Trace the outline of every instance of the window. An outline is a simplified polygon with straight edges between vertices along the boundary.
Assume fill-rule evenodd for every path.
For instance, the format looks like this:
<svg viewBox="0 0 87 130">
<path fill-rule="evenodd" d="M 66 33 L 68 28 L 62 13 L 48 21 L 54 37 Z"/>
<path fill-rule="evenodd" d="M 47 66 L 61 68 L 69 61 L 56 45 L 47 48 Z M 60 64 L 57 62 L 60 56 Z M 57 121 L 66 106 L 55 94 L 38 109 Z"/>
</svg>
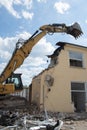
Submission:
<svg viewBox="0 0 87 130">
<path fill-rule="evenodd" d="M 85 92 L 85 83 L 83 83 L 71 82 L 71 91 L 74 92 Z"/>
<path fill-rule="evenodd" d="M 81 67 L 83 67 L 83 54 L 78 52 L 70 51 L 69 52 L 69 58 L 70 66 Z"/>
</svg>

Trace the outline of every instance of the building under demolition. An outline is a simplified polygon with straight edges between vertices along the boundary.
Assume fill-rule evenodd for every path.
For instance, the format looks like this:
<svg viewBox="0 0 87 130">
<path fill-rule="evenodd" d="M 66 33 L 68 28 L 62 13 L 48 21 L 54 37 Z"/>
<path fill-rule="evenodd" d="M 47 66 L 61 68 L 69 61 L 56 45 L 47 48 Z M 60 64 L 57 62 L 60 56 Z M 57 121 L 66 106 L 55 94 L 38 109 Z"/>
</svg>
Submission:
<svg viewBox="0 0 87 130">
<path fill-rule="evenodd" d="M 41 110 L 46 109 L 47 111 L 60 112 L 71 112 L 78 111 L 76 112 L 86 111 L 87 105 L 87 47 L 82 46 L 68 43 L 63 42 L 59 42 L 57 43 L 58 47 L 54 52 L 53 54 L 48 56 L 49 59 L 50 57 L 50 63 L 48 67 L 48 68 L 43 71 L 38 75 L 33 78 L 32 83 L 30 89 L 30 99 L 29 97 L 30 102 L 36 103 L 37 104 L 39 109 Z"/>
</svg>

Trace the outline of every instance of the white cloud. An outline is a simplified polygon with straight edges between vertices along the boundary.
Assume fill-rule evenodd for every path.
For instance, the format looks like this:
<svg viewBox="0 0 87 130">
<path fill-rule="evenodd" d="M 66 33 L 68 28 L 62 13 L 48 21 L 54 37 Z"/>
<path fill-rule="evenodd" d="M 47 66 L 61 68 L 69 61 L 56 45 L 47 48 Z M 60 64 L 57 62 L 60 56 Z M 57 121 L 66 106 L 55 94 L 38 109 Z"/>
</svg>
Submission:
<svg viewBox="0 0 87 130">
<path fill-rule="evenodd" d="M 70 9 L 70 5 L 67 3 L 63 2 L 59 1 L 61 2 L 56 2 L 54 5 L 54 7 L 57 11 L 58 13 L 63 14 L 69 10 Z"/>
<path fill-rule="evenodd" d="M 40 66 L 46 64 L 46 61 L 42 58 L 44 57 L 38 57 L 40 56 L 35 57 L 33 56 L 29 56 L 26 60 L 26 64 L 22 65 L 26 67 L 32 66 L 35 67 Z"/>
<path fill-rule="evenodd" d="M 31 9 L 32 7 L 33 0 L 12 0 L 13 4 L 17 5 L 21 5 L 26 7 L 26 9 Z"/>
<path fill-rule="evenodd" d="M 87 20 L 85 20 L 86 25 L 87 24 Z"/>
<path fill-rule="evenodd" d="M 26 11 L 27 9 L 31 9 L 32 7 L 32 0 L 0 0 L 0 6 L 1 6 L 5 7 L 10 14 L 17 18 L 21 18 L 23 16 L 23 18 L 28 19 L 32 19 L 33 15 L 33 13 L 30 13 Z M 17 5 L 15 6 L 20 5 L 20 7 L 23 7 L 24 5 L 25 9 L 25 11 L 21 11 L 20 9 L 20 11 L 16 11 L 16 8 L 15 10 L 13 6 L 15 5 Z M 22 16 L 21 15 L 22 12 Z"/>
<path fill-rule="evenodd" d="M 47 0 L 36 0 L 39 2 L 45 2 L 46 4 Z"/>
<path fill-rule="evenodd" d="M 41 39 L 36 46 L 35 45 L 32 52 L 34 56 L 35 56 L 39 55 L 37 56 L 41 57 L 45 56 L 53 52 L 55 48 L 53 47 L 51 43 L 47 41 L 45 37 Z M 38 51 L 35 51 L 36 50 Z"/>
<path fill-rule="evenodd" d="M 23 38 L 24 40 L 28 39 L 31 35 L 29 32 L 23 31 L 22 33 L 18 33 L 16 36 L 17 39 Z"/>
<path fill-rule="evenodd" d="M 13 0 L 13 3 L 17 5 L 18 5 L 22 4 L 22 0 Z"/>
<path fill-rule="evenodd" d="M 29 12 L 23 10 L 22 12 L 22 16 L 26 19 L 32 19 L 33 15 L 35 15 L 33 13 L 29 13 Z"/>
<path fill-rule="evenodd" d="M 10 13 L 17 18 L 20 18 L 20 16 L 16 10 L 14 10 L 13 5 L 14 0 L 0 0 L 0 5 L 5 7 L 9 12 Z"/>
<path fill-rule="evenodd" d="M 33 1 L 31 0 L 23 0 L 24 7 L 25 5 L 27 9 L 31 9 L 32 7 L 32 5 Z"/>
<path fill-rule="evenodd" d="M 23 32 L 20 34 L 18 34 L 14 37 L 8 37 L 4 38 L 0 37 L 0 59 L 1 61 L 1 57 L 3 61 L 7 62 L 8 58 L 9 60 L 11 56 L 13 51 L 14 51 L 14 49 L 19 38 L 20 39 L 21 38 L 26 40 L 27 39 L 31 36 L 30 33 L 23 31 L 25 32 Z"/>
<path fill-rule="evenodd" d="M 4 38 L 0 37 L 0 50 L 4 50 L 2 51 L 8 50 L 10 52 L 13 50 L 10 48 L 14 48 L 14 43 L 17 41 L 15 37 L 9 37 L 11 38 L 8 37 Z M 3 56 L 3 58 L 4 58 L 4 57 Z"/>
<path fill-rule="evenodd" d="M 4 66 L 7 64 L 3 63 L 0 63 L 0 72 L 2 72 L 4 68 Z"/>
<path fill-rule="evenodd" d="M 23 84 L 29 86 L 29 85 L 31 82 L 33 77 L 40 73 L 44 68 L 39 66 L 37 67 L 29 67 L 29 69 L 28 69 L 24 67 L 26 66 L 22 67 L 16 70 L 16 73 L 18 73 L 22 72 L 22 78 Z"/>
<path fill-rule="evenodd" d="M 0 59 L 3 58 L 6 60 L 7 59 L 12 55 L 8 52 L 10 51 L 6 51 L 0 50 Z"/>
</svg>

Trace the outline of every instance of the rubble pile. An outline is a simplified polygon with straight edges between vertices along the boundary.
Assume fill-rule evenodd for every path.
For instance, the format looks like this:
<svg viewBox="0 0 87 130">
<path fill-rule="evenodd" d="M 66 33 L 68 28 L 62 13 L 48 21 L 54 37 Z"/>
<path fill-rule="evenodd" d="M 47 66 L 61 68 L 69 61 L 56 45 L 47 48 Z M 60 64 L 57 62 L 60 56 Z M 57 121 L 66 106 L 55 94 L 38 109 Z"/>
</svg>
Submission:
<svg viewBox="0 0 87 130">
<path fill-rule="evenodd" d="M 14 108 L 12 109 L 19 108 L 20 108 L 24 106 L 24 108 L 27 102 L 25 98 L 18 96 L 6 95 L 8 96 L 2 97 L 4 98 L 0 97 L 0 109 L 7 109 Z"/>
<path fill-rule="evenodd" d="M 87 113 L 86 112 L 78 113 L 67 113 L 57 112 L 59 113 L 53 112 L 47 112 L 50 117 L 54 117 L 65 121 L 72 120 L 74 121 L 83 120 L 87 119 Z"/>
<path fill-rule="evenodd" d="M 0 129 L 3 125 L 5 127 L 9 126 L 13 126 L 17 125 L 21 129 L 26 126 L 28 129 L 30 126 L 29 122 L 30 120 L 35 121 L 43 121 L 47 119 L 47 118 L 52 119 L 56 121 L 58 120 L 62 120 L 63 122 L 63 128 L 62 126 L 61 130 L 70 130 L 75 129 L 76 125 L 77 127 L 79 123 L 77 122 L 81 121 L 79 122 L 83 122 L 83 125 L 84 123 L 86 127 L 87 125 L 87 124 L 85 124 L 87 121 L 87 114 L 86 112 L 82 113 L 67 113 L 55 112 L 57 113 L 53 112 L 47 112 L 47 113 L 42 111 L 41 113 L 37 108 L 36 106 L 35 108 L 33 104 L 31 107 L 27 108 L 18 109 L 14 109 L 14 111 L 12 110 L 13 111 L 9 110 L 0 110 L 0 125 L 1 125 Z"/>
<path fill-rule="evenodd" d="M 87 119 L 87 112 L 77 112 L 79 113 L 76 112 L 72 113 L 58 112 L 53 112 L 47 111 L 47 114 L 49 118 L 51 118 L 60 119 L 65 121 L 72 120 L 74 121 L 83 120 Z M 35 104 L 31 104 L 28 108 L 28 110 L 29 114 L 34 115 L 45 116 L 43 115 L 47 116 L 46 115 L 45 111 L 40 111 L 36 105 Z"/>
<path fill-rule="evenodd" d="M 32 103 L 32 104 L 27 106 L 28 110 L 29 113 L 32 114 L 32 115 L 41 113 L 39 109 L 36 104 Z"/>
<path fill-rule="evenodd" d="M 5 126 L 10 126 L 14 125 L 14 124 L 18 117 L 18 114 L 17 113 L 13 113 L 10 111 L 2 111 L 4 112 L 0 111 L 0 125 Z"/>
</svg>

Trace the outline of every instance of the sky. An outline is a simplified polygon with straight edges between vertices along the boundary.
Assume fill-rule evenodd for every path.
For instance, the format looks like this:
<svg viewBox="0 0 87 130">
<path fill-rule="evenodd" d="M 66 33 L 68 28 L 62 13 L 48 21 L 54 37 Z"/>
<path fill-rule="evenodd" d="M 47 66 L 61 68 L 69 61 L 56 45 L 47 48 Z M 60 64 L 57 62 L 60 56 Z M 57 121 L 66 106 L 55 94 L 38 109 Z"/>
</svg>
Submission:
<svg viewBox="0 0 87 130">
<path fill-rule="evenodd" d="M 65 34 L 58 33 L 53 35 L 48 35 L 48 34 L 39 41 L 33 48 L 30 54 L 25 60 L 23 64 L 14 72 L 17 73 L 22 73 L 22 78 L 23 84 L 28 86 L 31 82 L 33 77 L 40 73 L 43 70 L 48 67 L 49 62 L 50 62 L 46 55 L 48 55 L 52 54 L 54 50 L 59 46 L 54 45 L 60 41 L 67 42 L 79 45 L 86 46 L 87 48 L 87 1 L 85 0 L 0 0 L 0 73 L 1 73 L 9 61 L 15 48 L 18 39 L 22 38 L 22 39 L 26 40 L 37 30 L 43 25 L 57 23 L 63 23 L 69 26 L 76 22 L 79 23 L 82 29 L 83 33 L 83 35 L 76 40 L 75 38 L 69 35 Z"/>
</svg>

